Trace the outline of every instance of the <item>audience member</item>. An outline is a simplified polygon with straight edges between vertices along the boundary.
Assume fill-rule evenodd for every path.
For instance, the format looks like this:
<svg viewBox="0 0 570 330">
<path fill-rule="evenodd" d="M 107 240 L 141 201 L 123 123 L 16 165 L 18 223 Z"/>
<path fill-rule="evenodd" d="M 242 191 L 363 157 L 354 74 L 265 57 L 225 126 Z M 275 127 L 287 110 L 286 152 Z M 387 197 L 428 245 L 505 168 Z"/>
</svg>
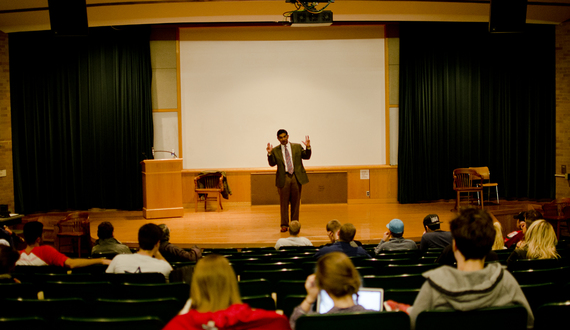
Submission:
<svg viewBox="0 0 570 330">
<path fill-rule="evenodd" d="M 505 247 L 510 248 L 517 245 L 520 241 L 524 240 L 525 234 L 527 230 L 534 221 L 539 219 L 543 219 L 542 215 L 539 211 L 532 209 L 533 210 L 523 211 L 513 217 L 517 220 L 517 226 L 519 230 L 509 233 L 505 239 Z"/>
<path fill-rule="evenodd" d="M 451 233 L 447 231 L 442 231 L 440 228 L 440 220 L 438 214 L 429 214 L 424 218 L 423 223 L 424 228 L 425 232 L 422 236 L 420 243 L 420 249 L 423 254 L 430 248 L 444 248 L 452 243 L 452 238 Z"/>
<path fill-rule="evenodd" d="M 99 224 L 97 234 L 98 238 L 95 242 L 95 244 L 92 249 L 92 254 L 100 253 L 103 254 L 130 254 L 132 253 L 129 247 L 123 244 L 114 237 L 114 229 L 113 225 L 109 222 L 106 221 Z"/>
<path fill-rule="evenodd" d="M 353 294 L 357 293 L 361 285 L 360 275 L 349 258 L 345 254 L 338 252 L 332 252 L 320 258 L 317 262 L 315 274 L 308 276 L 305 285 L 307 291 L 307 295 L 301 304 L 295 308 L 290 318 L 290 326 L 294 330 L 298 318 L 303 315 L 317 313 L 312 310 L 312 306 L 316 301 L 320 290 L 324 290 L 334 302 L 334 307 L 325 314 L 345 313 L 367 311 L 364 307 L 355 303 L 353 299 Z"/>
<path fill-rule="evenodd" d="M 339 229 L 338 240 L 334 244 L 320 248 L 315 255 L 316 259 L 326 254 L 334 251 L 343 252 L 348 256 L 356 256 L 371 257 L 362 246 L 358 246 L 354 241 L 356 230 L 355 226 L 350 223 L 346 223 Z"/>
<path fill-rule="evenodd" d="M 191 283 L 190 299 L 182 312 L 171 320 L 163 330 L 181 330 L 194 329 L 198 330 L 231 329 L 259 329 L 286 330 L 290 328 L 286 317 L 275 312 L 250 308 L 247 304 L 243 304 L 241 300 L 235 273 L 227 259 L 219 255 L 209 255 L 198 260 Z"/>
<path fill-rule="evenodd" d="M 329 221 L 326 226 L 327 234 L 327 235 L 330 241 L 331 242 L 323 245 L 321 246 L 330 246 L 337 242 L 339 238 L 339 231 L 341 227 L 341 223 L 336 219 Z M 353 241 L 357 246 L 362 246 L 362 242 L 355 240 Z"/>
<path fill-rule="evenodd" d="M 11 276 L 11 272 L 15 269 L 16 262 L 19 258 L 19 253 L 15 250 L 8 246 L 0 245 L 0 283 L 19 283 L 19 281 Z"/>
<path fill-rule="evenodd" d="M 457 269 L 446 265 L 422 274 L 426 279 L 412 307 L 390 301 L 386 303 L 393 308 L 409 312 L 412 328 L 414 328 L 418 314 L 426 310 L 451 309 L 466 311 L 490 307 L 513 305 L 521 305 L 525 307 L 528 313 L 527 326 L 531 328 L 534 322 L 533 313 L 520 287 L 514 277 L 498 263 L 491 263 L 485 266 L 485 257 L 491 249 L 495 236 L 495 232 L 492 219 L 486 211 L 472 208 L 460 210 L 458 217 L 451 221 L 450 226 L 453 239 L 452 247 L 457 261 Z"/>
<path fill-rule="evenodd" d="M 183 249 L 177 246 L 170 243 L 170 229 L 164 224 L 159 225 L 162 231 L 162 234 L 160 243 L 159 250 L 163 257 L 169 262 L 176 262 L 197 261 L 202 255 L 201 249 L 195 245 L 188 249 Z"/>
<path fill-rule="evenodd" d="M 138 233 L 139 251 L 135 254 L 119 254 L 113 259 L 106 271 L 108 273 L 139 273 L 158 272 L 163 274 L 168 282 L 169 275 L 172 270 L 170 265 L 159 252 L 160 240 L 162 236 L 162 231 L 158 225 L 151 223 L 147 223 L 140 228 Z"/>
<path fill-rule="evenodd" d="M 506 249 L 505 245 L 504 244 L 504 240 L 502 232 L 502 227 L 500 223 L 498 222 L 494 222 L 493 225 L 495 229 L 495 239 L 492 248 L 492 250 L 499 250 Z"/>
<path fill-rule="evenodd" d="M 41 245 L 42 243 L 43 224 L 40 222 L 34 221 L 25 223 L 23 230 L 24 238 L 27 245 L 25 249 L 20 252 L 20 257 L 16 264 L 17 265 L 43 266 L 52 265 L 70 268 L 84 267 L 99 264 L 110 265 L 110 260 L 98 258 L 99 259 L 70 258 L 59 252 L 54 247 L 47 245 Z"/>
<path fill-rule="evenodd" d="M 551 224 L 544 220 L 536 220 L 529 227 L 525 234 L 525 239 L 519 243 L 516 249 L 511 254 L 507 260 L 507 264 L 509 268 L 517 259 L 541 259 L 560 258 L 560 256 L 556 250 L 557 240 L 555 232 Z"/>
<path fill-rule="evenodd" d="M 404 228 L 404 223 L 399 219 L 393 219 L 387 224 L 388 231 L 385 232 L 382 239 L 378 245 L 374 250 L 376 254 L 380 253 L 382 251 L 414 250 L 417 249 L 417 245 L 414 241 L 407 239 L 403 238 Z"/>
<path fill-rule="evenodd" d="M 300 222 L 296 220 L 290 221 L 289 230 L 289 237 L 285 238 L 281 238 L 276 242 L 275 249 L 278 250 L 282 246 L 314 246 L 309 239 L 305 237 L 299 237 L 301 226 Z"/>
</svg>

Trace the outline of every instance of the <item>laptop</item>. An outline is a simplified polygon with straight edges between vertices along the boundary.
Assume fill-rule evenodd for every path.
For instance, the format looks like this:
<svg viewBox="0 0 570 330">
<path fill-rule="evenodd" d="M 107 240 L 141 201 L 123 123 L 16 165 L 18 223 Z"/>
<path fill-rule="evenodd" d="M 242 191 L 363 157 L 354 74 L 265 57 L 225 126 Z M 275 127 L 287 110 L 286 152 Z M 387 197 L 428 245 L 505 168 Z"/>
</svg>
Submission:
<svg viewBox="0 0 570 330">
<path fill-rule="evenodd" d="M 362 305 L 366 310 L 383 311 L 384 290 L 380 288 L 359 288 L 358 295 L 354 293 L 353 298 L 355 304 Z M 321 290 L 317 296 L 317 300 L 316 311 L 320 314 L 325 314 L 334 307 L 334 303 L 332 299 L 326 292 L 325 290 Z"/>
</svg>

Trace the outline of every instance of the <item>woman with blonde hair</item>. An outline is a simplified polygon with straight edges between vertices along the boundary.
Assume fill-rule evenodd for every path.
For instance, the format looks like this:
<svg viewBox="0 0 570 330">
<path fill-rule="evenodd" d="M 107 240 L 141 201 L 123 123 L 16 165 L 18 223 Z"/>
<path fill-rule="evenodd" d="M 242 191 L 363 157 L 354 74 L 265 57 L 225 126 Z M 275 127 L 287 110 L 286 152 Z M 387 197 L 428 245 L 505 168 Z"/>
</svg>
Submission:
<svg viewBox="0 0 570 330">
<path fill-rule="evenodd" d="M 543 259 L 560 258 L 560 256 L 556 250 L 557 240 L 555 232 L 551 224 L 542 219 L 541 220 L 537 220 L 532 223 L 526 232 L 524 241 L 521 241 L 515 250 L 508 258 L 507 263 L 509 265 L 517 259 Z"/>
<path fill-rule="evenodd" d="M 242 303 L 235 273 L 225 257 L 218 255 L 208 255 L 197 262 L 192 278 L 190 300 L 190 310 L 186 313 L 178 315 L 167 324 L 164 330 L 192 329 L 202 330 L 207 329 L 229 330 L 248 329 L 261 329 L 284 330 L 290 329 L 287 318 L 274 312 L 260 309 L 252 309 L 246 304 Z"/>
<path fill-rule="evenodd" d="M 290 326 L 294 330 L 297 319 L 302 315 L 314 313 L 311 307 L 315 303 L 320 290 L 324 290 L 334 302 L 334 307 L 326 314 L 366 311 L 365 307 L 355 304 L 353 298 L 353 294 L 357 293 L 361 285 L 361 281 L 360 276 L 349 257 L 341 252 L 331 252 L 318 259 L 315 273 L 307 277 L 305 285 L 308 294 L 301 304 L 295 308 L 290 318 Z"/>
<path fill-rule="evenodd" d="M 504 242 L 504 240 L 502 232 L 502 227 L 500 223 L 498 222 L 494 222 L 493 225 L 495 229 L 496 233 L 494 243 L 492 247 L 492 250 L 501 250 L 506 248 Z"/>
</svg>

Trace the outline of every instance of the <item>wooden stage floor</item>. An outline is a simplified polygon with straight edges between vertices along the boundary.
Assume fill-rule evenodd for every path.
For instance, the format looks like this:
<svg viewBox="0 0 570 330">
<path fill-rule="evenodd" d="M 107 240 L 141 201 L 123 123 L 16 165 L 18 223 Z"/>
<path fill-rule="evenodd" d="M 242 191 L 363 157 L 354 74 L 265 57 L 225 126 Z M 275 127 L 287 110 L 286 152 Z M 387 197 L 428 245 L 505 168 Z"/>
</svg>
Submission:
<svg viewBox="0 0 570 330">
<path fill-rule="evenodd" d="M 185 209 L 183 218 L 145 219 L 142 215 L 142 211 L 90 211 L 91 225 L 91 235 L 96 238 L 97 226 L 104 221 L 109 221 L 115 226 L 115 238 L 132 247 L 138 247 L 137 240 L 138 229 L 145 223 L 167 224 L 171 231 L 171 242 L 184 248 L 195 244 L 203 248 L 230 247 L 264 247 L 273 246 L 280 237 L 288 237 L 288 233 L 280 233 L 279 205 L 259 206 L 245 206 L 226 203 L 221 213 L 209 208 L 207 213 L 202 210 L 195 212 L 193 208 Z M 452 211 L 455 201 L 445 202 L 410 204 L 322 204 L 301 205 L 300 213 L 301 231 L 300 235 L 309 238 L 316 247 L 328 242 L 325 227 L 326 223 L 332 219 L 337 219 L 342 223 L 350 222 L 358 229 L 355 238 L 365 244 L 377 244 L 387 229 L 386 224 L 392 219 L 397 218 L 402 220 L 405 225 L 404 237 L 419 241 L 423 232 L 423 218 L 430 213 L 438 214 L 441 220 L 443 230 L 449 230 L 449 222 L 457 215 Z M 501 205 L 487 204 L 485 209 L 492 211 L 518 208 L 530 202 L 519 202 L 501 201 Z"/>
</svg>

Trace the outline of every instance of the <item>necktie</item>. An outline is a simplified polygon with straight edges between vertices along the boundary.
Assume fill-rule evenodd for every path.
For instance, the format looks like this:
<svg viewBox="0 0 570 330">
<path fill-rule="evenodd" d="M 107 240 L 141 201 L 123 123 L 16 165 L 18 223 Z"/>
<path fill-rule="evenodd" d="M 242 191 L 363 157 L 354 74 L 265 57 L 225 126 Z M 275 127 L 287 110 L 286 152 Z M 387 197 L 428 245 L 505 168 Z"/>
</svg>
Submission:
<svg viewBox="0 0 570 330">
<path fill-rule="evenodd" d="M 289 174 L 293 174 L 294 171 L 292 163 L 290 154 L 288 150 L 287 146 L 283 146 L 285 149 L 285 153 L 286 163 L 288 171 Z"/>
</svg>

